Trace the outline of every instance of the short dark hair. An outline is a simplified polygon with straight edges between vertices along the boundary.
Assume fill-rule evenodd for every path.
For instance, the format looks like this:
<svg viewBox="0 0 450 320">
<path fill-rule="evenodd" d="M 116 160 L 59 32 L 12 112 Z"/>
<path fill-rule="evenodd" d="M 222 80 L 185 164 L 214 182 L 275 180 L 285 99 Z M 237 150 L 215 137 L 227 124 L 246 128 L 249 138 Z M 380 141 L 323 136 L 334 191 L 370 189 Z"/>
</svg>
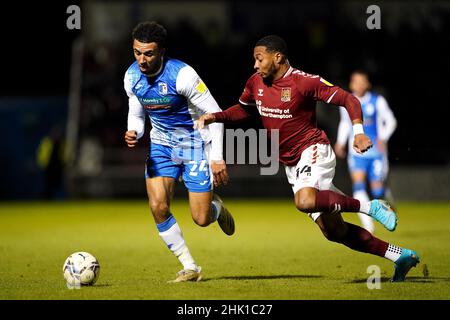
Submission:
<svg viewBox="0 0 450 320">
<path fill-rule="evenodd" d="M 368 72 L 367 72 L 362 69 L 358 69 L 354 70 L 351 74 L 351 75 L 358 74 L 365 76 L 368 79 L 366 80 L 370 80 L 370 78 Z"/>
<path fill-rule="evenodd" d="M 145 43 L 149 43 L 153 42 L 157 43 L 160 48 L 165 48 L 166 42 L 167 32 L 165 28 L 161 25 L 156 22 L 152 21 L 146 21 L 140 23 L 136 25 L 132 32 L 132 38 L 141 42 Z"/>
<path fill-rule="evenodd" d="M 283 54 L 283 55 L 287 57 L 288 55 L 288 50 L 286 42 L 280 37 L 276 35 L 268 35 L 258 40 L 255 46 L 264 46 L 268 52 L 279 52 Z"/>
</svg>

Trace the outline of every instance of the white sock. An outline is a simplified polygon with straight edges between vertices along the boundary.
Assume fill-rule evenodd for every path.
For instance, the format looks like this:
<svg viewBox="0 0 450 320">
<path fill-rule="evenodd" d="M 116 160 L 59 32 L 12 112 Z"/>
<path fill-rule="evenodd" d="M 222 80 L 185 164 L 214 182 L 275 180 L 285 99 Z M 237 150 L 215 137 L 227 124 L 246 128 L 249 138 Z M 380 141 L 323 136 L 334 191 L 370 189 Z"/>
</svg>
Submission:
<svg viewBox="0 0 450 320">
<path fill-rule="evenodd" d="M 211 203 L 211 215 L 212 221 L 216 221 L 218 218 L 222 209 L 222 205 L 219 201 L 213 200 Z"/>
<path fill-rule="evenodd" d="M 373 219 L 369 216 L 366 214 L 359 212 L 358 215 L 359 218 L 363 227 L 364 228 L 371 233 L 373 233 L 375 228 L 374 226 Z M 364 203 L 369 203 L 369 210 L 370 208 L 370 202 L 367 192 L 364 190 L 358 190 L 353 193 L 353 198 L 359 200 L 361 204 Z"/>
<path fill-rule="evenodd" d="M 385 258 L 386 258 L 394 262 L 395 262 L 398 260 L 402 253 L 402 248 L 391 244 L 389 244 L 388 248 L 385 254 Z"/>
<path fill-rule="evenodd" d="M 360 207 L 359 212 L 366 214 L 368 214 L 370 209 L 371 203 L 371 201 L 360 201 Z"/>
<path fill-rule="evenodd" d="M 193 258 L 192 257 L 186 244 L 181 230 L 173 215 L 169 215 L 171 216 L 165 221 L 157 225 L 158 230 L 160 236 L 167 246 L 174 254 L 178 259 L 183 266 L 184 269 L 188 269 L 195 270 L 197 267 Z"/>
<path fill-rule="evenodd" d="M 364 190 L 358 190 L 353 193 L 353 197 L 361 202 L 369 202 L 370 200 L 366 191 Z"/>
</svg>

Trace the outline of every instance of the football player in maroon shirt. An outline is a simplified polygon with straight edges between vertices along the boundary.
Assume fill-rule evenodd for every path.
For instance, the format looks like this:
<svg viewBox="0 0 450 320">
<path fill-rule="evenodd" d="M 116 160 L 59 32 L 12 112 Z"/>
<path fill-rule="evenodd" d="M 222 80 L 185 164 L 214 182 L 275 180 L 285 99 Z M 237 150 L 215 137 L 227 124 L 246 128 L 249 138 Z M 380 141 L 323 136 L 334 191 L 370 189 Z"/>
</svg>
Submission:
<svg viewBox="0 0 450 320">
<path fill-rule="evenodd" d="M 306 73 L 291 66 L 288 59 L 287 45 L 283 39 L 275 35 L 269 35 L 259 40 L 256 44 L 253 52 L 255 72 L 248 80 L 238 103 L 224 111 L 204 115 L 195 123 L 195 127 L 200 129 L 214 122 L 232 123 L 248 119 L 257 110 L 264 126 L 268 131 L 279 130 L 279 161 L 284 164 L 287 177 L 293 189 L 297 209 L 308 214 L 315 222 L 328 240 L 342 244 L 354 250 L 384 257 L 395 263 L 395 271 L 391 281 L 403 281 L 409 270 L 419 262 L 419 256 L 415 251 L 397 246 L 379 239 L 363 228 L 344 221 L 340 212 L 361 212 L 375 219 L 390 231 L 394 231 L 397 224 L 397 215 L 386 202 L 376 199 L 365 203 L 345 195 L 332 184 L 335 171 L 336 157 L 325 132 L 316 127 L 316 102 L 321 101 L 338 106 L 344 106 L 352 120 L 354 139 L 353 149 L 358 153 L 363 153 L 373 146 L 370 138 L 364 134 L 362 112 L 360 102 L 353 95 L 319 76 Z"/>
</svg>

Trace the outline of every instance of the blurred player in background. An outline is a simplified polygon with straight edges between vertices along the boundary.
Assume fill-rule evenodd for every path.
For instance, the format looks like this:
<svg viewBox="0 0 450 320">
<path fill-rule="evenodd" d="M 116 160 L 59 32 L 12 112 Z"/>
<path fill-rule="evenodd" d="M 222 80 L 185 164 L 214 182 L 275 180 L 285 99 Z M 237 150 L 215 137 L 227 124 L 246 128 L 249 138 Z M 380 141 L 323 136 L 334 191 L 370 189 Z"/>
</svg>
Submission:
<svg viewBox="0 0 450 320">
<path fill-rule="evenodd" d="M 375 237 L 365 229 L 344 221 L 340 212 L 362 212 L 378 221 L 391 231 L 395 230 L 397 223 L 396 213 L 383 200 L 361 201 L 344 195 L 332 184 L 336 161 L 334 152 L 325 133 L 316 126 L 316 102 L 321 101 L 345 107 L 352 121 L 354 137 L 353 147 L 357 153 L 364 153 L 372 147 L 371 139 L 364 134 L 362 112 L 360 102 L 354 96 L 316 75 L 312 75 L 291 67 L 287 55 L 287 46 L 283 39 L 273 34 L 259 40 L 254 49 L 254 68 L 257 72 L 250 77 L 240 98 L 239 103 L 222 112 L 203 115 L 194 125 L 198 128 L 217 122 L 236 122 L 248 119 L 257 110 L 265 128 L 269 130 L 279 130 L 280 145 L 279 160 L 284 164 L 288 180 L 293 189 L 296 207 L 301 211 L 307 213 L 315 222 L 328 240 L 340 243 L 354 250 L 384 257 L 395 263 L 395 272 L 392 281 L 403 281 L 409 270 L 419 262 L 419 257 L 415 251 L 393 245 Z"/>
<path fill-rule="evenodd" d="M 149 151 L 146 163 L 145 178 L 150 207 L 161 238 L 182 264 L 183 268 L 172 282 L 197 281 L 201 280 L 201 267 L 197 266 L 189 251 L 181 230 L 170 209 L 170 201 L 174 193 L 175 182 L 181 176 L 189 193 L 189 202 L 193 220 L 200 226 L 204 227 L 217 220 L 222 230 L 228 235 L 232 235 L 235 229 L 233 217 L 224 206 L 222 200 L 212 192 L 213 185 L 227 184 L 228 176 L 222 152 L 223 146 L 223 124 L 216 124 L 204 130 L 193 130 L 193 123 L 202 113 L 222 111 L 204 83 L 193 68 L 181 61 L 165 56 L 166 29 L 155 22 L 142 22 L 135 27 L 132 34 L 134 55 L 136 60 L 125 73 L 124 86 L 129 99 L 128 128 L 124 137 L 128 147 L 134 148 L 144 133 L 146 113 L 152 124 Z"/>
<path fill-rule="evenodd" d="M 344 108 L 340 107 L 340 122 L 338 128 L 337 141 L 334 147 L 335 152 L 338 157 L 343 158 L 346 156 L 346 148 L 348 142 L 348 164 L 353 186 L 353 197 L 363 202 L 369 201 L 369 195 L 366 189 L 366 180 L 370 185 L 370 194 L 372 199 L 387 198 L 392 206 L 392 196 L 386 198 L 386 194 L 391 192 L 386 189 L 385 182 L 388 172 L 388 165 L 387 144 L 389 139 L 395 130 L 397 123 L 393 113 L 384 97 L 371 91 L 371 84 L 369 80 L 368 74 L 362 71 L 354 71 L 351 76 L 349 87 L 352 92 L 360 101 L 363 113 L 364 125 L 364 131 L 371 140 L 374 147 L 362 154 L 357 153 L 351 146 L 353 145 L 353 136 L 350 134 L 352 130 L 352 122 Z M 362 226 L 370 232 L 373 233 L 375 229 L 373 221 L 370 217 L 362 213 L 358 213 Z"/>
</svg>

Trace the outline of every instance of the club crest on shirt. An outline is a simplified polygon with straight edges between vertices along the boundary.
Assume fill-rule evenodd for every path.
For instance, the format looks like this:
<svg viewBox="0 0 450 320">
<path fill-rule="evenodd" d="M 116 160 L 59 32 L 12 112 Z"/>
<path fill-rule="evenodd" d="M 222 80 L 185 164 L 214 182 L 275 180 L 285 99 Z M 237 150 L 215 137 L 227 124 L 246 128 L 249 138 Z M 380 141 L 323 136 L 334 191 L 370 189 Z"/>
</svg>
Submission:
<svg viewBox="0 0 450 320">
<path fill-rule="evenodd" d="M 158 91 L 160 95 L 167 95 L 168 91 L 167 86 L 167 84 L 163 82 L 159 82 L 158 85 Z"/>
<path fill-rule="evenodd" d="M 287 102 L 291 101 L 291 89 L 290 87 L 288 88 L 282 88 L 281 91 L 281 101 L 283 102 Z"/>
</svg>

